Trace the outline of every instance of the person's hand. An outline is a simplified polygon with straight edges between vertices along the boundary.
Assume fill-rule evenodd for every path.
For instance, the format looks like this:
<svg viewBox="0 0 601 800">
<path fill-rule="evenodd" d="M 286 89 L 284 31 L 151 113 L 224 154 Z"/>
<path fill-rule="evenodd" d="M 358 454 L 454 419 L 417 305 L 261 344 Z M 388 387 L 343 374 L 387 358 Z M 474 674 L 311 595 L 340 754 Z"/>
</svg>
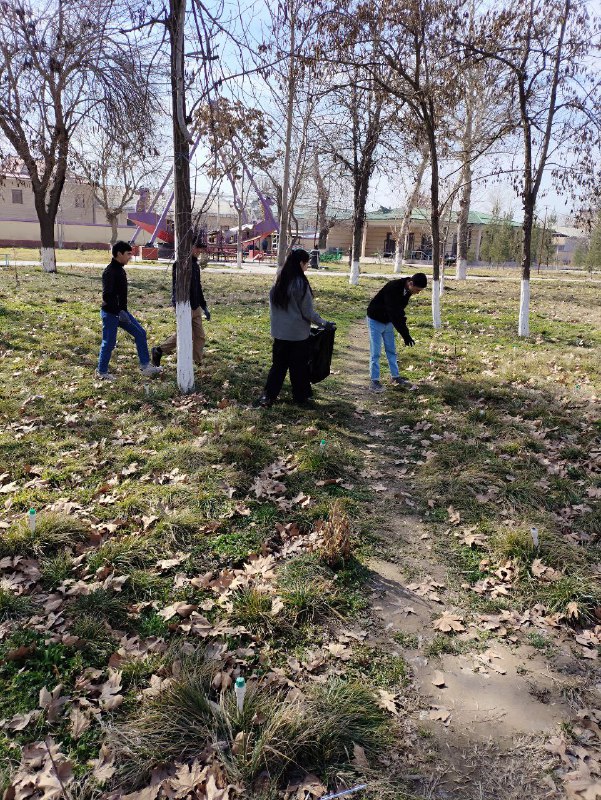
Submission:
<svg viewBox="0 0 601 800">
<path fill-rule="evenodd" d="M 332 321 L 326 321 L 324 327 L 325 330 L 336 330 L 336 323 Z"/>
<path fill-rule="evenodd" d="M 129 324 L 131 320 L 130 319 L 128 312 L 124 310 L 121 310 L 118 315 L 119 321 L 123 324 Z"/>
<path fill-rule="evenodd" d="M 405 345 L 411 347 L 415 346 L 415 342 L 411 336 L 408 336 L 405 340 Z"/>
<path fill-rule="evenodd" d="M 205 317 L 205 318 L 208 322 L 211 318 L 211 315 L 209 310 L 208 307 L 205 306 L 202 310 L 203 310 Z"/>
</svg>

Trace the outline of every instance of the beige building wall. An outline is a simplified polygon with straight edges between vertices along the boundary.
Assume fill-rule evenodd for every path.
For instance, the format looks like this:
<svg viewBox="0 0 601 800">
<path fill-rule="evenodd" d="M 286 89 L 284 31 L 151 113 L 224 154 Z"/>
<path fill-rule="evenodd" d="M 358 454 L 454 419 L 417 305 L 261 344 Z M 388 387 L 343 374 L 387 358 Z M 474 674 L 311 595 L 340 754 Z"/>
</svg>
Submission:
<svg viewBox="0 0 601 800">
<path fill-rule="evenodd" d="M 19 177 L 9 175 L 4 177 L 0 186 L 0 221 L 13 220 L 28 221 L 37 219 L 34 201 L 34 197 L 30 182 Z M 61 197 L 59 215 L 63 220 L 91 224 L 104 221 L 104 214 L 95 202 L 92 189 L 88 184 L 66 181 Z"/>
<path fill-rule="evenodd" d="M 111 227 L 107 224 L 86 225 L 82 224 L 69 224 L 65 223 L 61 225 L 64 246 L 68 248 L 76 248 L 81 245 L 89 247 L 94 245 L 100 248 L 108 247 L 111 236 Z M 0 220 L 0 251 L 13 247 L 40 247 L 40 242 L 39 222 L 6 221 Z M 132 237 L 135 227 L 121 226 L 118 229 L 118 237 L 127 241 Z M 59 241 L 59 223 L 55 227 L 55 241 Z"/>
</svg>

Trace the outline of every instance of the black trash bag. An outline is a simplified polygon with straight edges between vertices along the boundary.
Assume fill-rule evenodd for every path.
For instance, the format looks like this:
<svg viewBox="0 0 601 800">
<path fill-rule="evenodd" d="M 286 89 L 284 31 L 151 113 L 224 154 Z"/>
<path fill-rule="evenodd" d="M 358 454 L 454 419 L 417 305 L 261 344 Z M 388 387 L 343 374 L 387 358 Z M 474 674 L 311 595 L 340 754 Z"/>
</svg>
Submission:
<svg viewBox="0 0 601 800">
<path fill-rule="evenodd" d="M 310 375 L 310 383 L 317 383 L 328 377 L 330 373 L 335 334 L 335 328 L 319 328 L 311 330 L 311 354 L 309 359 Z"/>
</svg>

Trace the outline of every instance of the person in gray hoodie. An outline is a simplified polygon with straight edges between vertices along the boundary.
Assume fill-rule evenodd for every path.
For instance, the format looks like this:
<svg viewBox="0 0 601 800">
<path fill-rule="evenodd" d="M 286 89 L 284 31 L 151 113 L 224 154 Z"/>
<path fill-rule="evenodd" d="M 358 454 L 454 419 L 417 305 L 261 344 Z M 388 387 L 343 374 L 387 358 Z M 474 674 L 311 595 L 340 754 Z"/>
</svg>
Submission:
<svg viewBox="0 0 601 800">
<path fill-rule="evenodd" d="M 327 327 L 334 327 L 334 323 L 324 320 L 313 308 L 313 293 L 305 273 L 309 265 L 310 255 L 306 250 L 298 248 L 290 252 L 270 292 L 270 311 L 271 333 L 273 337 L 272 363 L 263 394 L 259 401 L 260 406 L 270 407 L 278 397 L 287 373 L 289 370 L 294 402 L 301 405 L 308 405 L 312 393 L 309 376 L 310 340 L 311 324 Z"/>
</svg>

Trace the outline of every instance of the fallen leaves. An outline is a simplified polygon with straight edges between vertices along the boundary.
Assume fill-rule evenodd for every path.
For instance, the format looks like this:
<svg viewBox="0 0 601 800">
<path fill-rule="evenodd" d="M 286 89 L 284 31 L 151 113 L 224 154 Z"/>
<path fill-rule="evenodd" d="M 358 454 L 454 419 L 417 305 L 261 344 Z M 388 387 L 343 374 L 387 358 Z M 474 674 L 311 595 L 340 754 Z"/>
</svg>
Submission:
<svg viewBox="0 0 601 800">
<path fill-rule="evenodd" d="M 120 694 L 122 687 L 121 681 L 123 672 L 109 668 L 108 673 L 109 676 L 107 680 L 102 686 L 99 701 L 100 707 L 106 711 L 111 711 L 120 706 L 124 702 L 124 697 Z"/>
<path fill-rule="evenodd" d="M 450 725 L 451 718 L 451 711 L 447 707 L 439 705 L 431 705 L 428 716 L 430 720 L 434 721 L 438 721 L 442 722 L 446 726 Z"/>
<path fill-rule="evenodd" d="M 442 604 L 442 601 L 439 595 L 438 590 L 445 588 L 443 584 L 435 581 L 428 576 L 420 583 L 411 583 L 406 587 L 417 595 Z"/>
<path fill-rule="evenodd" d="M 439 688 L 442 688 L 446 686 L 446 682 L 445 677 L 442 671 L 436 670 L 431 679 L 431 684 Z"/>
<path fill-rule="evenodd" d="M 465 627 L 460 616 L 450 613 L 445 611 L 441 617 L 434 621 L 433 627 L 438 630 L 445 633 L 453 633 L 465 631 Z"/>
</svg>

